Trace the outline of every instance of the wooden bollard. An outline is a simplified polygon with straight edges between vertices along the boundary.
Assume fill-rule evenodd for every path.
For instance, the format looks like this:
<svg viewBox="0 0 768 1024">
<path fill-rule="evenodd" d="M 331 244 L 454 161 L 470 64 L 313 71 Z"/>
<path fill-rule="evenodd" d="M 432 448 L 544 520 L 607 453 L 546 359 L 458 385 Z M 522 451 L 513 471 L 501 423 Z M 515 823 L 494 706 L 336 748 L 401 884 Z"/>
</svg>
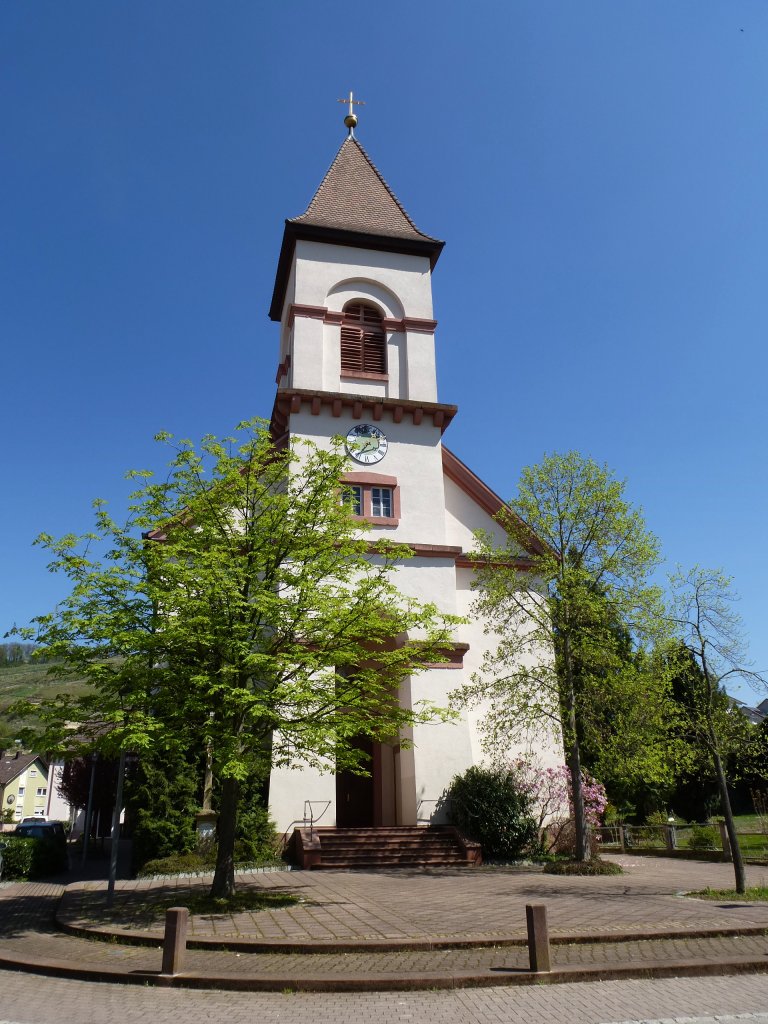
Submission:
<svg viewBox="0 0 768 1024">
<path fill-rule="evenodd" d="M 551 972 L 549 941 L 546 910 L 546 905 L 526 905 L 526 914 L 530 971 L 535 972 Z"/>
<path fill-rule="evenodd" d="M 186 950 L 187 930 L 189 915 L 188 909 L 184 907 L 173 907 L 166 910 L 163 946 L 162 969 L 161 973 L 165 975 L 174 975 L 180 973 L 183 969 Z"/>
</svg>

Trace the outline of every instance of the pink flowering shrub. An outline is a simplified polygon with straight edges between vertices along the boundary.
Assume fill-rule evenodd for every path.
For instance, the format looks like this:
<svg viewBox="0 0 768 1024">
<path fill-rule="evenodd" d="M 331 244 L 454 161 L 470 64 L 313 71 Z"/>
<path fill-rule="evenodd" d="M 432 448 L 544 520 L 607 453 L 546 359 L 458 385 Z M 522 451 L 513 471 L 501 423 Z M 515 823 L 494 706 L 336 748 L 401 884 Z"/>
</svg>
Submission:
<svg viewBox="0 0 768 1024">
<path fill-rule="evenodd" d="M 573 851 L 575 836 L 573 817 L 570 772 L 566 765 L 544 768 L 534 760 L 519 759 L 509 764 L 509 770 L 516 778 L 519 788 L 528 795 L 532 803 L 537 820 L 542 846 L 545 852 L 569 853 Z M 608 801 L 604 786 L 582 770 L 582 787 L 587 825 L 593 830 L 599 826 Z M 594 854 L 597 849 L 592 849 L 589 853 Z"/>
</svg>

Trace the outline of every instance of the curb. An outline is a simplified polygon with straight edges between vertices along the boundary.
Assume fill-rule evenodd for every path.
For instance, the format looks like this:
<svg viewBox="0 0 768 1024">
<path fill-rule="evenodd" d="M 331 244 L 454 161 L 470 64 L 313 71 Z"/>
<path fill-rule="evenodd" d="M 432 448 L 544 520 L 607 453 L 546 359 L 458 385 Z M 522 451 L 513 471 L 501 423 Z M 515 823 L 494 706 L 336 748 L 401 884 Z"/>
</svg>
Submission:
<svg viewBox="0 0 768 1024">
<path fill-rule="evenodd" d="M 202 937 L 189 937 L 186 944 L 188 949 L 209 950 L 225 950 L 250 953 L 303 953 L 406 952 L 495 947 L 526 946 L 527 938 L 522 935 L 494 935 L 478 933 L 455 938 L 435 939 L 376 939 L 299 941 Z M 727 937 L 768 935 L 768 926 L 762 925 L 667 930 L 656 932 L 632 932 L 566 935 L 549 935 L 550 945 L 592 945 L 655 940 L 700 939 Z M 57 929 L 75 937 L 111 943 L 116 941 L 124 945 L 151 947 L 162 946 L 163 930 L 140 933 L 126 929 L 112 929 L 74 924 L 60 919 L 58 909 L 54 918 Z"/>
<path fill-rule="evenodd" d="M 290 976 L 205 975 L 190 973 L 172 975 L 143 971 L 122 972 L 115 970 L 73 965 L 64 961 L 31 958 L 5 953 L 0 956 L 0 969 L 18 970 L 41 975 L 72 978 L 85 981 L 199 989 L 272 992 L 277 991 L 328 992 L 404 991 L 541 984 L 553 984 L 643 978 L 718 976 L 768 972 L 768 958 L 744 960 L 729 958 L 718 961 L 684 960 L 673 962 L 639 962 L 618 966 L 589 967 L 577 966 L 560 968 L 547 973 L 526 971 L 518 968 L 498 969 L 477 973 L 470 972 L 416 973 L 397 977 L 390 974 L 346 976 L 342 975 L 295 978 Z"/>
</svg>

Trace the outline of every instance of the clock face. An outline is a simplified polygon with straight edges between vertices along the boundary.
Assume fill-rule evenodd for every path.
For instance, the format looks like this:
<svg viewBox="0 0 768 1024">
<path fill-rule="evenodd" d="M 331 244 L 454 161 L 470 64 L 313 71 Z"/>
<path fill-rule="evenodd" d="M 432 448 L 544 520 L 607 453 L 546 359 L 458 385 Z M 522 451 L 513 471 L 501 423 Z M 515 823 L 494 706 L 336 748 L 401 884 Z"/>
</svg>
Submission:
<svg viewBox="0 0 768 1024">
<path fill-rule="evenodd" d="M 355 426 L 347 433 L 345 445 L 348 454 L 357 462 L 368 465 L 377 463 L 383 459 L 388 449 L 388 441 L 383 432 L 373 424 L 363 423 Z"/>
</svg>

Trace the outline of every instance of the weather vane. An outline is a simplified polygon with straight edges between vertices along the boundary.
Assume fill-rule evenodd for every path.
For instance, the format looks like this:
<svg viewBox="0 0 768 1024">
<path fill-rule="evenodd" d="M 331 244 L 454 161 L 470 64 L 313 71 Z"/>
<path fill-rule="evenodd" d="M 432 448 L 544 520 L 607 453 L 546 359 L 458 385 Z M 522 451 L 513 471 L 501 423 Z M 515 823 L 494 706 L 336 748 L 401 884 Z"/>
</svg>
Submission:
<svg viewBox="0 0 768 1024">
<path fill-rule="evenodd" d="M 352 108 L 356 105 L 365 105 L 365 101 L 354 100 L 352 91 L 350 89 L 349 98 L 339 99 L 338 102 L 348 104 L 350 109 L 344 119 L 344 123 L 349 130 L 349 134 L 354 136 L 354 129 L 358 123 L 358 119 Z"/>
</svg>

